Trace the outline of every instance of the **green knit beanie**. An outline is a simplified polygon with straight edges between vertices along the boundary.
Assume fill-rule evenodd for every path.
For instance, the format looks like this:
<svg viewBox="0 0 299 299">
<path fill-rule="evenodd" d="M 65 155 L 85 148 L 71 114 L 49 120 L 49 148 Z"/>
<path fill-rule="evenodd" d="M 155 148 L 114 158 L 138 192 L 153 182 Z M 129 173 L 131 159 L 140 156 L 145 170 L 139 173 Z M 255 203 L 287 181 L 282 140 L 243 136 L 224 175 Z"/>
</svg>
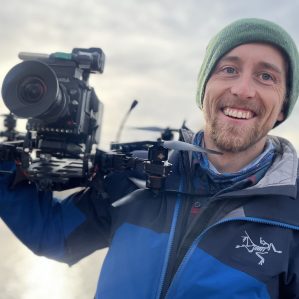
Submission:
<svg viewBox="0 0 299 299">
<path fill-rule="evenodd" d="M 221 57 L 234 48 L 240 45 L 255 42 L 269 43 L 274 45 L 280 49 L 285 55 L 288 61 L 287 95 L 284 113 L 285 119 L 289 116 L 297 100 L 299 92 L 299 57 L 297 48 L 293 40 L 285 30 L 276 24 L 266 20 L 250 18 L 251 19 L 242 19 L 234 22 L 222 29 L 210 42 L 207 47 L 205 57 L 198 76 L 198 80 L 196 100 L 199 107 L 202 109 L 206 84 L 214 68 Z"/>
</svg>

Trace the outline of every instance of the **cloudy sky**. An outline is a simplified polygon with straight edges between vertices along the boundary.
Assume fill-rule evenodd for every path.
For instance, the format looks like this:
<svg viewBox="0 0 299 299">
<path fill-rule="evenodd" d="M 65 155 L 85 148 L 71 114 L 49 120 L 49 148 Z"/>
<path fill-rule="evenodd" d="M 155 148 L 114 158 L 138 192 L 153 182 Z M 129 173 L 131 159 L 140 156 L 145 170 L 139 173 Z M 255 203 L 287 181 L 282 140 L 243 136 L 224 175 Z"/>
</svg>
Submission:
<svg viewBox="0 0 299 299">
<path fill-rule="evenodd" d="M 0 69 L 0 78 L 1 82 L 9 69 L 19 62 L 17 55 L 20 51 L 47 53 L 59 51 L 69 52 L 75 47 L 101 47 L 106 54 L 106 64 L 104 74 L 94 75 L 90 82 L 103 102 L 105 107 L 102 131 L 101 147 L 106 148 L 116 137 L 117 130 L 122 118 L 133 100 L 137 99 L 139 103 L 127 122 L 127 126 L 169 126 L 178 128 L 185 119 L 189 127 L 196 131 L 203 123 L 201 111 L 195 106 L 196 77 L 204 54 L 204 50 L 210 38 L 226 24 L 243 17 L 258 17 L 274 21 L 283 26 L 299 44 L 299 22 L 298 18 L 299 2 L 290 0 L 285 4 L 280 0 L 252 0 L 248 1 L 234 0 L 186 0 L 182 1 L 176 0 L 84 0 L 54 0 L 11 0 L 2 2 L 0 13 L 1 20 L 0 33 L 1 44 Z M 299 110 L 297 105 L 291 118 L 274 132 L 291 139 L 299 151 L 299 142 L 294 130 L 299 124 L 298 116 Z M 122 141 L 156 138 L 158 134 L 137 131 L 127 128 L 122 134 Z M 1 102 L 0 107 L 2 111 L 6 111 Z M 23 127 L 24 122 L 20 122 L 18 126 Z"/>
</svg>

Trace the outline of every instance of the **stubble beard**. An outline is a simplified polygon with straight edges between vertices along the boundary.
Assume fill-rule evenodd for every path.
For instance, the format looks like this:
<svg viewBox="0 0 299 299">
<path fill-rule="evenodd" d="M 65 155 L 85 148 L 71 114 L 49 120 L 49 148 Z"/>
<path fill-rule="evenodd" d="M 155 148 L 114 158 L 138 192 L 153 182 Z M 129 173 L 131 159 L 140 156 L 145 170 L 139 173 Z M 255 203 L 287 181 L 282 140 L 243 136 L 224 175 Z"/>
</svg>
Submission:
<svg viewBox="0 0 299 299">
<path fill-rule="evenodd" d="M 218 149 L 224 152 L 229 152 L 233 153 L 245 151 L 255 144 L 267 134 L 267 130 L 264 128 L 259 128 L 257 124 L 251 127 L 243 127 L 243 128 L 227 124 L 223 124 L 216 119 L 214 119 L 206 129 L 210 137 Z"/>
</svg>

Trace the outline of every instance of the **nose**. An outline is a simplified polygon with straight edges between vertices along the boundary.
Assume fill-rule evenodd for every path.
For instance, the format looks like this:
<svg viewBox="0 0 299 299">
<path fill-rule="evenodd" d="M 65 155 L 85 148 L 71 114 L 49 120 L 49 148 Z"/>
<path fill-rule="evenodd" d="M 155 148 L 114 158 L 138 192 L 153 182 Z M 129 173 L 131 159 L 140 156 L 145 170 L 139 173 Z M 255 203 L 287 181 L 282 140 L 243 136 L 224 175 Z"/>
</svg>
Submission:
<svg viewBox="0 0 299 299">
<path fill-rule="evenodd" d="M 233 81 L 231 88 L 231 92 L 232 94 L 237 96 L 242 99 L 249 99 L 254 97 L 256 93 L 255 85 L 251 76 L 246 74 L 241 74 L 237 79 Z"/>
</svg>

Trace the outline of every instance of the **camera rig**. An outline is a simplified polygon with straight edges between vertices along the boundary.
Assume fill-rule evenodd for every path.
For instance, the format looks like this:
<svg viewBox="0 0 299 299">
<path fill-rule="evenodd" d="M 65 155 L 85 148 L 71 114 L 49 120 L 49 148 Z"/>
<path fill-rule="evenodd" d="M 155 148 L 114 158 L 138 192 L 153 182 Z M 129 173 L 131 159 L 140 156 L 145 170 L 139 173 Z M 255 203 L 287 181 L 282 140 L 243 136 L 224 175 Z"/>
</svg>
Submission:
<svg viewBox="0 0 299 299">
<path fill-rule="evenodd" d="M 102 73 L 104 69 L 105 56 L 101 48 L 92 48 L 86 49 L 76 48 L 70 53 L 63 53 L 59 52 L 48 55 L 31 53 L 20 53 L 18 57 L 24 61 L 12 68 L 5 77 L 2 86 L 2 95 L 4 102 L 12 114 L 17 117 L 27 119 L 26 133 L 22 141 L 7 141 L 1 144 L 1 158 L 10 158 L 14 157 L 19 163 L 30 181 L 36 182 L 41 189 L 60 189 L 71 180 L 83 180 L 79 178 L 87 177 L 91 167 L 91 156 L 94 146 L 99 140 L 99 136 L 103 106 L 88 82 L 90 73 Z"/>
<path fill-rule="evenodd" d="M 71 53 L 56 52 L 51 55 L 21 52 L 18 57 L 24 61 L 12 68 L 5 77 L 2 86 L 2 95 L 4 102 L 11 113 L 9 117 L 11 127 L 15 127 L 14 116 L 27 119 L 26 134 L 20 138 L 15 135 L 0 144 L 0 161 L 16 161 L 17 171 L 30 181 L 35 183 L 40 190 L 62 190 L 80 186 L 87 186 L 95 176 L 103 177 L 112 171 L 122 171 L 128 169 L 140 169 L 145 174 L 147 187 L 156 190 L 163 188 L 164 182 L 171 170 L 171 165 L 168 161 L 168 149 L 188 150 L 216 152 L 178 141 L 146 141 L 127 143 L 116 143 L 111 146 L 112 152 L 105 152 L 95 148 L 99 141 L 99 133 L 101 128 L 103 105 L 96 95 L 93 88 L 89 86 L 88 81 L 90 73 L 103 73 L 105 60 L 105 56 L 101 48 L 74 48 Z M 142 152 L 143 157 L 135 156 L 136 151 Z"/>
<path fill-rule="evenodd" d="M 23 61 L 12 68 L 4 79 L 2 87 L 2 97 L 11 114 L 7 115 L 4 122 L 7 129 L 2 135 L 8 139 L 0 144 L 0 161 L 14 160 L 27 179 L 37 184 L 38 188 L 44 190 L 60 190 L 88 184 L 96 172 L 104 175 L 112 171 L 138 167 L 138 165 L 145 164 L 145 172 L 164 178 L 170 170 L 170 166 L 166 164 L 167 150 L 160 146 L 147 141 L 129 145 L 119 144 L 113 153 L 106 153 L 93 147 L 99 142 L 99 133 L 101 126 L 103 106 L 97 97 L 93 88 L 89 87 L 88 82 L 90 73 L 102 73 L 104 69 L 105 56 L 101 48 L 92 48 L 86 49 L 76 48 L 70 53 L 57 52 L 50 55 L 20 52 L 19 57 Z M 14 116 L 27 119 L 26 133 L 20 140 L 16 137 L 15 130 L 16 121 Z M 130 151 L 138 148 L 146 150 L 150 145 L 149 160 L 132 157 L 128 151 L 130 146 Z M 153 184 L 149 183 L 149 187 L 159 188 L 155 180 Z"/>
</svg>

